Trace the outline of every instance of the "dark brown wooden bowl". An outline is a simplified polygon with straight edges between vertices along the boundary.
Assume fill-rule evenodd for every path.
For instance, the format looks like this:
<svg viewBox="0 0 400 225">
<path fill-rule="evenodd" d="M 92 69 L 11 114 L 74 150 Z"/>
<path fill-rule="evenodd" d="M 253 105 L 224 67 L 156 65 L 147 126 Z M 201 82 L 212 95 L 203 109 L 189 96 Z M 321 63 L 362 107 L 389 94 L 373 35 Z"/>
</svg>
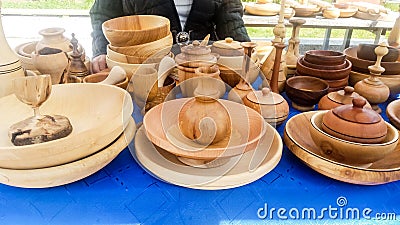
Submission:
<svg viewBox="0 0 400 225">
<path fill-rule="evenodd" d="M 339 65 L 344 63 L 346 56 L 341 52 L 329 50 L 310 50 L 305 53 L 304 60 L 310 63 L 324 65 L 331 65 L 331 66 L 335 65 Z"/>
<path fill-rule="evenodd" d="M 285 89 L 287 95 L 292 101 L 292 106 L 302 111 L 311 110 L 313 109 L 315 104 L 317 104 L 324 95 L 328 93 L 329 84 L 325 81 L 321 79 L 315 77 L 305 76 L 295 76 L 286 80 L 286 84 Z"/>
<path fill-rule="evenodd" d="M 308 67 L 316 69 L 329 70 L 333 70 L 344 69 L 346 66 L 346 61 L 345 61 L 341 64 L 336 65 L 318 64 L 311 63 L 305 60 L 304 61 L 304 56 L 303 56 L 298 59 L 302 62 L 300 63 Z"/>
<path fill-rule="evenodd" d="M 344 54 L 345 54 L 347 59 L 352 63 L 352 70 L 358 72 L 362 73 L 369 74 L 368 66 L 375 64 L 375 61 L 371 61 L 358 58 L 357 55 L 357 47 L 350 47 L 344 50 Z M 385 70 L 382 75 L 399 75 L 400 73 L 400 61 L 396 61 L 394 62 L 383 62 L 382 61 L 381 66 L 385 68 Z"/>
<path fill-rule="evenodd" d="M 348 60 L 346 60 L 346 66 L 344 69 L 334 70 L 327 70 L 317 69 L 311 68 L 306 66 L 301 63 L 301 60 L 298 60 L 296 67 L 296 72 L 297 72 L 301 75 L 311 76 L 320 78 L 326 80 L 336 80 L 343 79 L 347 77 L 348 77 L 352 67 L 352 63 Z"/>
<path fill-rule="evenodd" d="M 362 43 L 358 45 L 357 52 L 357 56 L 360 60 L 361 59 L 372 61 L 376 61 L 377 57 L 375 53 L 375 48 L 379 46 L 378 44 L 368 44 Z M 399 50 L 396 48 L 388 46 L 388 53 L 382 58 L 382 62 L 396 62 L 399 57 Z"/>
</svg>

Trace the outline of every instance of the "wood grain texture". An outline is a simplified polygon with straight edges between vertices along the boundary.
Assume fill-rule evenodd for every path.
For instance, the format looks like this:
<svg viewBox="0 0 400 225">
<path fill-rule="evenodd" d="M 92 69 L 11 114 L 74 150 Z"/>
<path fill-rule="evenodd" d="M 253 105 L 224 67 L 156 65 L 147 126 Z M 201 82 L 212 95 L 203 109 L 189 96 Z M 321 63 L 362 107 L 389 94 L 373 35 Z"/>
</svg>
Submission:
<svg viewBox="0 0 400 225">
<path fill-rule="evenodd" d="M 324 175 L 337 180 L 354 184 L 371 185 L 377 185 L 400 180 L 400 145 L 397 145 L 394 151 L 381 160 L 374 162 L 368 169 L 348 165 L 331 160 L 324 157 L 320 154 L 320 150 L 312 140 L 310 133 L 304 131 L 303 127 L 308 126 L 312 115 L 317 112 L 306 112 L 293 117 L 287 122 L 284 133 L 284 142 L 295 155 L 308 166 L 314 170 Z"/>
<path fill-rule="evenodd" d="M 391 123 L 398 129 L 400 129 L 400 100 L 396 100 L 389 103 L 389 105 L 387 107 L 386 113 Z"/>
</svg>

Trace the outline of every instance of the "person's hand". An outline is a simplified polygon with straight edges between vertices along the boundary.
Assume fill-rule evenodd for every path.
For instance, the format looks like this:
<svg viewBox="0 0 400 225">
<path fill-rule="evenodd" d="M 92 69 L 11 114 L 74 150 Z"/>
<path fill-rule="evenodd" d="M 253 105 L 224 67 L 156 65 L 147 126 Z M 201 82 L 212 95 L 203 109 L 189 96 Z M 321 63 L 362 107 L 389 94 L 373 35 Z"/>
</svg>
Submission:
<svg viewBox="0 0 400 225">
<path fill-rule="evenodd" d="M 106 55 L 100 55 L 93 58 L 93 59 L 91 63 L 92 71 L 92 73 L 97 73 L 107 68 L 106 61 Z"/>
</svg>

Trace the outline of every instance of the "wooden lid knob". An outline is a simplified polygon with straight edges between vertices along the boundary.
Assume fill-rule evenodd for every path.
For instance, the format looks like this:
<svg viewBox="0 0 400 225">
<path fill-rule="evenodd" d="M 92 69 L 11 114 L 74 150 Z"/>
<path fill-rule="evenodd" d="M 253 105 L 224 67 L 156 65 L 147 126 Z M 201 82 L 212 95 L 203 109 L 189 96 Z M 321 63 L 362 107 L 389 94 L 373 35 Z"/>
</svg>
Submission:
<svg viewBox="0 0 400 225">
<path fill-rule="evenodd" d="M 353 94 L 354 90 L 354 88 L 350 86 L 346 86 L 344 89 L 344 93 L 345 95 L 349 95 Z"/>
<path fill-rule="evenodd" d="M 227 37 L 226 39 L 225 37 L 225 42 L 230 43 L 234 42 L 233 41 L 233 38 L 229 37 Z"/>
</svg>

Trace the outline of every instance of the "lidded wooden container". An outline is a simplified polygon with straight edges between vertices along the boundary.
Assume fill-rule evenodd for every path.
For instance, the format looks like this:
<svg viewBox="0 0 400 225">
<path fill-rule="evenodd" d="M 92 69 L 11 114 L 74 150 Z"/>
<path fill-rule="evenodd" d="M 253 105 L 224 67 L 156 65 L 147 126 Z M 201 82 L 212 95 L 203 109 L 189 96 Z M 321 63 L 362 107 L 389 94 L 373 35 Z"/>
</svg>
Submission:
<svg viewBox="0 0 400 225">
<path fill-rule="evenodd" d="M 214 42 L 211 48 L 211 51 L 220 55 L 221 56 L 233 57 L 234 56 L 243 56 L 244 53 L 243 48 L 239 41 L 235 41 L 230 37 L 228 37 L 223 40 L 221 40 Z"/>
<path fill-rule="evenodd" d="M 209 66 L 215 64 L 216 64 L 218 56 L 217 54 L 211 53 L 211 49 L 207 46 L 202 46 L 199 41 L 195 40 L 191 45 L 185 46 L 180 49 L 182 53 L 178 54 L 175 58 L 175 60 L 179 65 L 187 67 L 192 67 Z"/>
<path fill-rule="evenodd" d="M 366 104 L 366 100 L 361 98 L 354 98 L 351 106 L 350 104 L 337 107 L 331 110 L 324 115 L 322 123 L 322 129 L 327 133 L 338 138 L 349 141 L 368 144 L 379 143 L 385 139 L 387 132 L 387 126 L 385 122 L 379 114 L 370 108 L 364 107 Z"/>
<path fill-rule="evenodd" d="M 342 90 L 340 90 L 335 92 L 331 92 L 321 98 L 318 104 L 318 109 L 321 110 L 329 110 L 335 108 L 339 106 L 348 104 L 352 104 L 352 100 L 355 98 L 363 98 L 362 96 L 355 92 L 354 93 L 354 88 L 349 86 L 347 86 Z M 367 100 L 365 107 L 371 108 L 371 107 Z"/>
<path fill-rule="evenodd" d="M 274 125 L 278 125 L 284 122 L 288 116 L 289 112 L 289 106 L 285 99 L 280 95 L 271 91 L 269 88 L 264 88 L 260 91 L 255 91 L 249 92 L 245 98 L 243 98 L 243 103 L 247 106 L 255 110 L 261 114 L 265 120 L 267 122 Z"/>
</svg>

